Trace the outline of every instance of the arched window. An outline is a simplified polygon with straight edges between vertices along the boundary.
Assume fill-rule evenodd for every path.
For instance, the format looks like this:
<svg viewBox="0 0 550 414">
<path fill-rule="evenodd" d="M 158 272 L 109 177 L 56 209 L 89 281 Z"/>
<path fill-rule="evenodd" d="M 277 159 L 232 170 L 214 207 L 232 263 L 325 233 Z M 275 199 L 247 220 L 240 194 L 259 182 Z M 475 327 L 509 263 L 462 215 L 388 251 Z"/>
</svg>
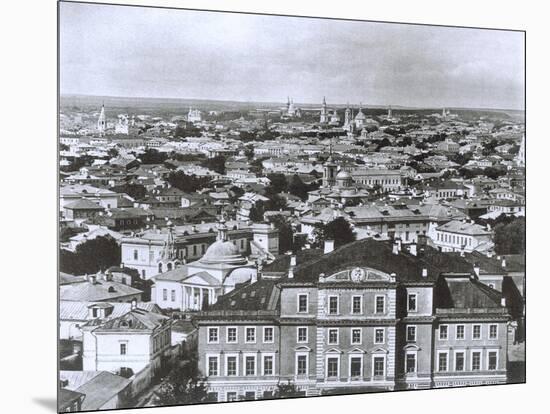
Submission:
<svg viewBox="0 0 550 414">
<path fill-rule="evenodd" d="M 163 268 L 162 263 L 159 263 L 158 266 L 158 272 L 161 273 L 162 273 L 163 269 L 162 271 Z"/>
<path fill-rule="evenodd" d="M 167 271 L 171 271 L 172 269 L 172 263 L 168 263 L 167 266 Z"/>
</svg>

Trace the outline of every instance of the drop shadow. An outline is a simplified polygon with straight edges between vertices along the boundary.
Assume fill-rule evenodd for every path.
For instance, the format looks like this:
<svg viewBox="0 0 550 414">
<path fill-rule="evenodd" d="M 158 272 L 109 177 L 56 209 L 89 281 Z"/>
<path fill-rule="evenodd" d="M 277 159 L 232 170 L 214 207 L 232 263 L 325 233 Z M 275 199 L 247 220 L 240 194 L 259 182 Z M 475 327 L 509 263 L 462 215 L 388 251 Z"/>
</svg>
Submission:
<svg viewBox="0 0 550 414">
<path fill-rule="evenodd" d="M 57 399 L 56 398 L 40 397 L 36 398 L 36 397 L 31 400 L 35 403 L 40 406 L 48 409 L 54 412 L 58 411 L 57 403 Z"/>
</svg>

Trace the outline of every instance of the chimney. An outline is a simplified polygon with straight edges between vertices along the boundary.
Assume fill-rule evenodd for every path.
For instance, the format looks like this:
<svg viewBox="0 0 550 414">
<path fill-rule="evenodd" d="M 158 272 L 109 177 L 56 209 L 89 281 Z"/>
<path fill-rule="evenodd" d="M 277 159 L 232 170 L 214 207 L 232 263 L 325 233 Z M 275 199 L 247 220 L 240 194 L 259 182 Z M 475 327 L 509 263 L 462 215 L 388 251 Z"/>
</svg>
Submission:
<svg viewBox="0 0 550 414">
<path fill-rule="evenodd" d="M 409 251 L 411 255 L 417 256 L 417 244 L 414 242 L 409 245 Z"/>
<path fill-rule="evenodd" d="M 320 273 L 319 276 L 319 280 L 320 282 L 324 282 L 325 280 L 325 273 Z"/>
<path fill-rule="evenodd" d="M 131 304 L 131 310 L 135 310 L 137 307 L 137 303 L 136 299 L 132 299 Z"/>
<path fill-rule="evenodd" d="M 419 234 L 417 237 L 417 244 L 420 246 L 426 246 L 427 244 L 427 236 L 424 234 Z"/>
<path fill-rule="evenodd" d="M 423 268 L 422 271 L 422 276 L 423 278 L 427 278 L 428 274 L 428 272 L 426 268 Z"/>
<path fill-rule="evenodd" d="M 506 299 L 507 298 L 503 297 L 501 299 L 501 305 L 502 307 L 506 307 Z"/>
<path fill-rule="evenodd" d="M 324 254 L 331 253 L 334 249 L 334 240 L 325 240 L 324 245 Z"/>
<path fill-rule="evenodd" d="M 400 240 L 396 238 L 392 246 L 392 252 L 393 254 L 398 255 L 401 249 L 400 242 Z"/>
<path fill-rule="evenodd" d="M 479 264 L 475 263 L 473 268 L 474 272 L 476 278 L 479 278 L 480 270 Z"/>
<path fill-rule="evenodd" d="M 503 257 L 502 259 L 501 266 L 504 268 L 506 268 L 506 259 Z"/>
<path fill-rule="evenodd" d="M 97 283 L 96 282 L 96 275 L 92 274 L 88 276 L 88 281 L 93 284 Z"/>
<path fill-rule="evenodd" d="M 465 246 L 463 245 L 462 244 L 460 252 L 460 256 L 463 257 L 465 256 Z"/>
<path fill-rule="evenodd" d="M 491 231 L 491 226 L 488 222 L 486 226 L 487 231 Z"/>
<path fill-rule="evenodd" d="M 251 284 L 254 283 L 256 283 L 258 280 L 258 273 L 257 271 L 253 273 L 252 274 L 250 280 Z"/>
<path fill-rule="evenodd" d="M 391 273 L 390 276 L 390 280 L 391 282 L 395 282 L 396 280 L 396 273 Z"/>
</svg>

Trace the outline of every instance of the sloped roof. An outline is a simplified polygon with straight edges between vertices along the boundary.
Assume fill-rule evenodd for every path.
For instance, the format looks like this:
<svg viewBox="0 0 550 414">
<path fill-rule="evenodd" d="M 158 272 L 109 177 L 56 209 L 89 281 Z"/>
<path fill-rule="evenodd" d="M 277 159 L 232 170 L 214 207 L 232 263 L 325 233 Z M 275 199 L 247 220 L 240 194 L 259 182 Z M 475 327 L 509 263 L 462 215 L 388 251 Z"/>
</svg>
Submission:
<svg viewBox="0 0 550 414">
<path fill-rule="evenodd" d="M 82 411 L 93 410 L 98 410 L 107 402 L 122 391 L 131 384 L 131 380 L 122 377 L 105 371 L 103 371 L 86 383 L 79 387 L 76 391 L 86 395 L 82 405 Z"/>
<path fill-rule="evenodd" d="M 63 207 L 66 209 L 77 210 L 77 209 L 86 210 L 104 210 L 104 208 L 98 204 L 89 200 L 85 199 L 81 199 L 70 203 L 69 203 Z"/>
<path fill-rule="evenodd" d="M 251 284 L 247 283 L 225 295 L 219 297 L 216 303 L 210 306 L 208 310 L 236 310 L 245 311 L 278 310 L 280 305 L 279 302 L 279 295 L 280 291 L 277 285 L 278 280 L 263 279 Z"/>
<path fill-rule="evenodd" d="M 121 283 L 111 281 L 99 280 L 94 283 L 87 281 L 83 283 L 76 283 L 60 286 L 60 300 L 75 301 L 106 301 L 121 297 L 132 295 L 141 294 L 142 291 Z"/>
<path fill-rule="evenodd" d="M 423 246 L 423 251 L 417 257 L 403 250 L 394 255 L 391 242 L 381 241 L 376 241 L 372 239 L 362 239 L 343 246 L 328 254 L 322 255 L 296 267 L 293 279 L 285 279 L 285 282 L 299 281 L 307 281 L 314 282 L 318 280 L 319 274 L 323 273 L 327 276 L 349 267 L 358 266 L 370 267 L 386 273 L 396 273 L 398 282 L 432 282 L 436 280 L 438 275 L 444 272 L 463 272 L 470 273 L 474 270 L 472 265 L 459 256 L 445 254 L 429 246 Z M 422 277 L 423 268 L 427 270 L 428 276 Z"/>
<path fill-rule="evenodd" d="M 114 303 L 102 302 L 97 303 L 85 301 L 72 301 L 60 300 L 59 305 L 59 320 L 84 320 L 88 319 L 88 310 L 90 306 L 96 304 L 99 306 L 103 306 L 107 305 L 113 307 L 113 311 L 109 316 L 109 318 L 115 318 L 125 314 L 131 310 L 131 303 L 126 303 L 112 302 Z M 154 302 L 137 302 L 137 308 L 146 310 L 147 311 L 160 313 L 160 309 Z"/>
<path fill-rule="evenodd" d="M 473 278 L 466 276 L 446 276 L 441 278 L 437 285 L 437 289 L 434 295 L 437 308 L 471 309 L 490 308 L 501 308 L 501 293 L 493 289 Z"/>
<path fill-rule="evenodd" d="M 117 318 L 114 318 L 100 324 L 99 328 L 94 331 L 97 332 L 106 332 L 111 330 L 124 331 L 151 331 L 162 325 L 171 319 L 169 317 L 159 314 L 141 309 L 135 309 Z"/>
</svg>

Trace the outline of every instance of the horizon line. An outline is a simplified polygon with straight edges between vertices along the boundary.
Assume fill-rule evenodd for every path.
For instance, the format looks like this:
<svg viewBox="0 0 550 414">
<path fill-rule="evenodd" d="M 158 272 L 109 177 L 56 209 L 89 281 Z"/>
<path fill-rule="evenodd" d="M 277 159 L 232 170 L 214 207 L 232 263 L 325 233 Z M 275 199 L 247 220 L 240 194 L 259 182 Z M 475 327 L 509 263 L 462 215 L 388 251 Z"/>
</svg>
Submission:
<svg viewBox="0 0 550 414">
<path fill-rule="evenodd" d="M 233 103 L 252 104 L 286 104 L 286 102 L 253 100 L 247 101 L 232 99 L 215 99 L 207 98 L 185 97 L 131 96 L 109 95 L 101 95 L 78 93 L 63 93 L 59 92 L 59 97 L 76 97 L 126 99 L 140 99 L 171 100 L 191 100 Z M 479 107 L 447 106 L 411 106 L 395 104 L 365 104 L 361 102 L 358 104 L 352 104 L 348 103 L 333 103 L 330 105 L 341 106 L 347 105 L 351 107 L 357 106 L 360 107 L 382 108 L 389 109 L 390 107 L 397 110 L 402 109 L 420 110 L 435 109 L 477 110 L 502 111 L 508 111 L 525 112 L 525 108 L 518 109 L 516 108 L 501 108 Z M 318 103 L 302 102 L 294 102 L 294 104 L 311 105 L 322 105 L 322 102 Z"/>
</svg>

